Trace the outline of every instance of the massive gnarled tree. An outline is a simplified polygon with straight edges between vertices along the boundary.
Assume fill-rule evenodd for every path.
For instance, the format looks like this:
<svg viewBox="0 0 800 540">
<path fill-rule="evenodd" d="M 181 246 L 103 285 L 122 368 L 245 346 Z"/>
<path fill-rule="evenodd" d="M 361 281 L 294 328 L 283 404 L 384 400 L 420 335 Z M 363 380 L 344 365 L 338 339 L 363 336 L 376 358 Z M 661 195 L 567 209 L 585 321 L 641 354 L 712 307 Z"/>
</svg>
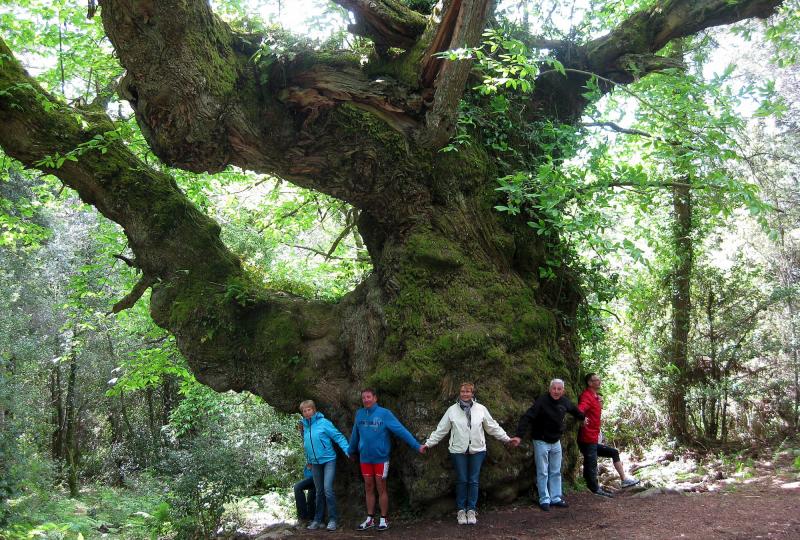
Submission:
<svg viewBox="0 0 800 540">
<path fill-rule="evenodd" d="M 366 62 L 351 53 L 298 48 L 292 56 L 272 57 L 266 49 L 254 60 L 261 36 L 239 34 L 214 14 L 206 0 L 160 1 L 106 0 L 100 1 L 103 24 L 126 73 L 117 92 L 130 103 L 149 146 L 166 164 L 186 170 L 216 172 L 232 165 L 277 176 L 348 202 L 359 211 L 358 228 L 367 245 L 375 272 L 337 304 L 316 302 L 265 289 L 246 274 L 237 257 L 220 242 L 218 225 L 192 205 L 169 177 L 146 166 L 109 134 L 115 126 L 101 109 L 72 109 L 42 91 L 4 44 L 0 44 L 0 144 L 8 155 L 56 176 L 125 231 L 143 280 L 120 306 L 128 305 L 151 287 L 151 312 L 156 323 L 172 332 L 198 379 L 216 389 L 250 390 L 281 409 L 292 410 L 301 398 L 315 398 L 347 430 L 357 404 L 357 387 L 377 386 L 386 402 L 420 435 L 432 428 L 462 378 L 478 381 L 480 397 L 507 428 L 551 376 L 577 380 L 579 370 L 572 320 L 581 297 L 576 278 L 565 270 L 553 280 L 538 277 L 550 248 L 526 223 L 530 219 L 496 213 L 496 178 L 526 166 L 525 159 L 552 151 L 529 136 L 509 141 L 526 147 L 511 158 L 498 156 L 473 132 L 474 143 L 453 152 L 439 152 L 452 136 L 473 65 L 469 60 L 448 61 L 436 53 L 477 45 L 496 8 L 492 0 L 446 0 L 424 14 L 400 0 L 335 0 L 354 14 L 352 32 L 371 39 L 375 50 Z M 564 41 L 525 36 L 530 46 L 550 49 L 567 71 L 543 69 L 519 111 L 527 125 L 577 124 L 589 101 L 584 88 L 592 73 L 599 76 L 601 92 L 676 64 L 657 54 L 670 40 L 750 17 L 767 18 L 781 2 L 775 0 L 662 0 L 629 16 L 614 31 L 596 39 Z M 426 462 L 413 458 L 397 460 L 403 490 L 417 503 L 433 502 L 451 489 L 442 451 Z M 494 448 L 481 485 L 496 499 L 508 500 L 531 484 L 525 455 Z"/>
</svg>

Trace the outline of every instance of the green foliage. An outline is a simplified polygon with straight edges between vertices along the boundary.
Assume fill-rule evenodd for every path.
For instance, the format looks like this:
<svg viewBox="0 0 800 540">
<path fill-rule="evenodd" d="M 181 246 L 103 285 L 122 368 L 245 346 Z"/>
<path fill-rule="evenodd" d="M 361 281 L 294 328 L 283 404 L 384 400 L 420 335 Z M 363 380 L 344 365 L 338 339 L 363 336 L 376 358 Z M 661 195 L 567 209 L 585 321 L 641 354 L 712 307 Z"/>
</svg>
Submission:
<svg viewBox="0 0 800 540">
<path fill-rule="evenodd" d="M 6 528 L 0 528 L 0 535 L 9 540 L 23 540 L 33 538 L 41 538 L 51 540 L 72 540 L 76 538 L 99 538 L 107 535 L 124 540 L 136 540 L 144 538 L 157 538 L 170 530 L 165 512 L 166 504 L 157 496 L 165 487 L 147 476 L 141 476 L 125 489 L 116 489 L 103 486 L 89 486 L 82 491 L 81 500 L 69 499 L 60 489 L 53 490 L 52 486 L 44 483 L 28 483 L 23 495 L 12 501 L 13 516 Z"/>
<path fill-rule="evenodd" d="M 189 536 L 209 537 L 219 527 L 225 504 L 256 490 L 265 490 L 287 485 L 293 480 L 293 471 L 300 470 L 302 466 L 299 448 L 300 440 L 295 431 L 295 418 L 281 416 L 254 395 L 219 394 L 195 382 L 185 384 L 183 390 L 185 397 L 173 413 L 170 424 L 172 432 L 177 439 L 175 447 L 168 452 L 160 469 L 174 479 L 169 496 L 174 526 Z"/>
<path fill-rule="evenodd" d="M 43 206 L 47 204 L 51 198 L 47 184 L 25 171 L 15 162 L 0 152 L 2 159 L 0 166 L 0 250 L 30 252 L 39 248 L 50 235 L 50 231 L 42 224 L 39 215 Z"/>
</svg>

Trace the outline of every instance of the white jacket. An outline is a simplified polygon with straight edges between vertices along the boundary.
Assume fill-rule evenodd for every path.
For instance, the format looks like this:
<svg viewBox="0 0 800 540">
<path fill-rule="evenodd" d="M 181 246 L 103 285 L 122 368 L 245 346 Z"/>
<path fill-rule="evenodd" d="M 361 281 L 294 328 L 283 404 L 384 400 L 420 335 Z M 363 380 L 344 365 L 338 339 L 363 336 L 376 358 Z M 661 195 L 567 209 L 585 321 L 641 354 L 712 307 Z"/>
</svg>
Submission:
<svg viewBox="0 0 800 540">
<path fill-rule="evenodd" d="M 476 453 L 486 450 L 485 431 L 504 443 L 511 439 L 503 429 L 492 417 L 488 410 L 482 405 L 474 401 L 471 410 L 471 430 L 467 425 L 467 418 L 465 413 L 461 408 L 458 402 L 449 407 L 440 421 L 437 427 L 424 444 L 428 447 L 432 447 L 442 440 L 448 432 L 450 432 L 449 453 Z"/>
</svg>

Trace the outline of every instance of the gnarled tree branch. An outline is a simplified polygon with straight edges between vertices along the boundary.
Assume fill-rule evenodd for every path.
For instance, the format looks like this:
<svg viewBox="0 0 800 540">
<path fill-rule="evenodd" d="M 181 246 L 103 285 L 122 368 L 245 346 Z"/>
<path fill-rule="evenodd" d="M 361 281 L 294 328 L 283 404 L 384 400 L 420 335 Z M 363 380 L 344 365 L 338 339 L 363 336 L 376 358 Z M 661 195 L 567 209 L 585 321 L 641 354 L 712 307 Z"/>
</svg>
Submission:
<svg viewBox="0 0 800 540">
<path fill-rule="evenodd" d="M 356 25 L 350 25 L 348 29 L 354 34 L 372 38 L 379 53 L 385 52 L 386 48 L 393 47 L 407 49 L 414 46 L 426 27 L 426 18 L 421 14 L 409 8 L 397 0 L 334 0 L 334 2 L 352 11 L 356 20 Z"/>
<path fill-rule="evenodd" d="M 671 40 L 696 33 L 704 29 L 735 22 L 749 18 L 765 18 L 773 14 L 780 4 L 781 0 L 687 0 L 669 1 L 665 0 L 632 15 L 611 32 L 584 45 L 556 48 L 554 52 L 566 67 L 599 75 L 620 84 L 625 84 L 648 74 L 670 68 L 682 68 L 681 63 L 655 54 Z M 583 96 L 585 85 L 590 76 L 573 72 L 564 77 L 551 72 L 537 79 L 533 100 L 543 115 L 554 115 L 563 121 L 572 122 L 577 121 L 588 102 Z M 611 91 L 612 85 L 600 85 L 601 91 Z"/>
<path fill-rule="evenodd" d="M 435 56 L 439 52 L 477 45 L 491 10 L 494 5 L 493 0 L 451 0 L 445 10 L 437 32 L 426 53 L 423 62 L 421 79 L 423 86 L 434 86 L 435 90 L 432 105 L 426 114 L 426 131 L 421 138 L 424 144 L 436 149 L 444 145 L 455 131 L 458 107 L 472 64 L 471 60 L 446 61 Z"/>
<path fill-rule="evenodd" d="M 331 396 L 323 381 L 306 379 L 312 372 L 326 372 L 329 378 L 351 377 L 340 359 L 348 342 L 342 339 L 340 322 L 354 303 L 343 302 L 339 307 L 305 300 L 285 294 L 266 291 L 250 281 L 241 268 L 239 261 L 220 241 L 218 225 L 199 211 L 181 192 L 172 179 L 141 162 L 121 141 L 109 137 L 102 149 L 85 144 L 113 129 L 112 121 L 103 113 L 71 108 L 46 93 L 25 71 L 0 39 L 0 144 L 6 153 L 25 164 L 56 176 L 77 191 L 83 201 L 94 206 L 105 216 L 121 225 L 144 277 L 127 297 L 114 307 L 115 312 L 133 303 L 152 285 L 151 313 L 156 323 L 172 332 L 198 379 L 216 389 L 247 389 L 268 397 L 275 405 L 291 411 L 302 395 L 315 394 L 344 403 L 346 397 Z"/>
</svg>

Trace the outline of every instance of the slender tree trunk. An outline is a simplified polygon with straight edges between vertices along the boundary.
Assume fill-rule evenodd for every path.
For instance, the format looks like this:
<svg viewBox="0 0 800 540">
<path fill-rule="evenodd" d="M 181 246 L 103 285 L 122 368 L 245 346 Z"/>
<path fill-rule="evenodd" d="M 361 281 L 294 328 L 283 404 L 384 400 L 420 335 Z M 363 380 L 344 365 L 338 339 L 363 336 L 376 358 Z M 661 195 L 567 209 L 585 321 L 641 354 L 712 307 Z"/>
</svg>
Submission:
<svg viewBox="0 0 800 540">
<path fill-rule="evenodd" d="M 710 382 L 707 387 L 712 414 L 706 427 L 706 436 L 709 440 L 716 441 L 718 436 L 719 404 L 718 393 L 720 389 L 721 377 L 721 373 L 718 360 L 717 347 L 717 337 L 715 326 L 714 316 L 715 308 L 715 296 L 713 291 L 709 291 L 706 301 L 706 313 L 708 328 L 709 352 L 709 377 L 707 378 Z"/>
<path fill-rule="evenodd" d="M 112 484 L 116 486 L 123 486 L 125 482 L 124 461 L 120 455 L 124 446 L 124 436 L 121 424 L 121 416 L 114 403 L 112 398 L 108 405 L 110 411 L 108 417 L 110 428 L 110 449 L 115 468 L 112 477 Z"/>
<path fill-rule="evenodd" d="M 671 287 L 672 325 L 670 362 L 674 370 L 668 401 L 669 427 L 670 433 L 681 445 L 688 442 L 686 399 L 688 357 L 688 344 L 691 314 L 691 298 L 690 293 L 693 258 L 691 193 L 687 181 L 673 188 L 673 242 L 675 253 L 675 262 Z"/>
<path fill-rule="evenodd" d="M 50 399 L 52 410 L 51 416 L 53 428 L 51 439 L 51 456 L 54 461 L 60 465 L 64 458 L 64 415 L 63 398 L 61 382 L 61 371 L 59 363 L 55 363 L 51 368 L 50 373 Z"/>
<path fill-rule="evenodd" d="M 727 444 L 728 436 L 728 420 L 727 416 L 728 408 L 728 398 L 729 376 L 727 368 L 723 371 L 722 382 L 723 391 L 722 400 L 721 427 L 721 440 L 723 444 Z"/>
<path fill-rule="evenodd" d="M 793 428 L 795 433 L 800 432 L 800 357 L 798 354 L 798 337 L 796 325 L 797 309 L 794 301 L 790 299 L 787 304 L 789 318 L 788 327 L 789 338 L 785 346 L 791 361 L 791 368 L 794 376 L 793 417 Z M 784 283 L 785 286 L 790 286 L 792 283 Z"/>
<path fill-rule="evenodd" d="M 158 438 L 157 434 L 155 408 L 154 403 L 153 388 L 149 385 L 145 390 L 145 397 L 147 408 L 147 415 L 151 448 L 158 446 Z"/>
<path fill-rule="evenodd" d="M 69 357 L 65 415 L 65 454 L 67 469 L 67 481 L 71 498 L 77 498 L 79 495 L 78 472 L 79 458 L 79 443 L 77 435 L 78 421 L 77 415 L 76 400 L 77 361 L 75 353 L 71 352 Z"/>
</svg>

